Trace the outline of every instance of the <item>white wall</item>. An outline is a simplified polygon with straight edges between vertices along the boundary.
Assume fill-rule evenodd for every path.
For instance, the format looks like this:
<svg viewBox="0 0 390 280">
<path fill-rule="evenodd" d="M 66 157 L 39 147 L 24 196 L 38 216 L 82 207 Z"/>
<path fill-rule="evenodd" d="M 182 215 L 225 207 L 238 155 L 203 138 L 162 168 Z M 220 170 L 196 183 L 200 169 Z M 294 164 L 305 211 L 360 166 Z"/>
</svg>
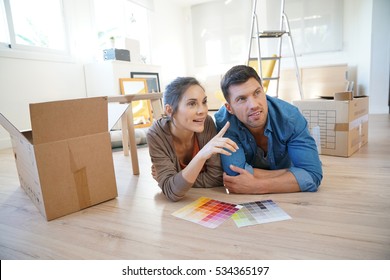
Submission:
<svg viewBox="0 0 390 280">
<path fill-rule="evenodd" d="M 68 30 L 72 37 L 70 44 L 73 59 L 53 58 L 33 56 L 8 50 L 0 50 L 0 112 L 8 118 L 22 131 L 30 128 L 28 103 L 65 99 L 77 98 L 86 96 L 83 67 L 83 63 L 92 61 L 95 54 L 91 50 L 94 44 L 90 0 L 65 0 L 66 13 L 72 15 Z M 389 33 L 390 23 L 389 10 L 390 0 L 344 0 L 345 30 L 345 50 L 342 52 L 303 57 L 299 58 L 300 65 L 317 64 L 323 65 L 328 64 L 347 63 L 355 68 L 359 93 L 370 94 L 370 113 L 388 113 L 387 101 L 389 86 Z M 222 73 L 228 69 L 229 65 L 221 65 L 216 72 L 194 67 L 192 58 L 190 8 L 182 6 L 182 2 L 177 0 L 156 0 L 155 9 L 151 22 L 153 30 L 151 45 L 152 53 L 151 63 L 162 66 L 161 80 L 162 88 L 175 77 L 185 75 L 194 75 L 205 81 L 210 75 L 212 80 L 218 78 L 218 73 Z M 0 126 L 0 148 L 10 147 L 9 134 Z M 211 91 L 217 90 L 214 86 Z"/>
<path fill-rule="evenodd" d="M 369 83 L 368 90 L 370 97 L 370 113 L 389 113 L 388 101 L 389 96 L 390 62 L 390 1 L 386 0 L 373 0 L 373 11 L 371 40 L 371 48 L 370 57 L 371 65 L 369 75 Z"/>
<path fill-rule="evenodd" d="M 357 69 L 357 75 L 356 80 L 357 86 L 357 90 L 356 94 L 361 95 L 365 95 L 369 94 L 368 90 L 369 86 L 370 58 L 371 46 L 369 38 L 371 33 L 372 27 L 371 23 L 372 19 L 372 0 L 358 0 L 358 2 L 351 0 L 345 1 L 344 11 L 345 17 L 344 29 L 345 29 L 344 41 L 345 49 L 347 56 L 346 56 L 348 64 Z"/>
<path fill-rule="evenodd" d="M 0 112 L 7 118 L 20 130 L 26 130 L 30 129 L 29 108 L 30 103 L 42 102 L 54 100 L 67 99 L 85 97 L 85 88 L 83 67 L 81 64 L 65 62 L 59 62 L 37 61 L 29 59 L 17 59 L 0 57 Z M 9 135 L 1 126 L 0 131 L 0 148 L 10 147 Z"/>
<path fill-rule="evenodd" d="M 93 20 L 91 12 L 91 0 L 64 0 L 65 13 L 70 16 L 70 21 L 67 27 L 71 38 L 69 47 L 73 58 L 42 55 L 33 55 L 13 50 L 0 50 L 0 112 L 7 118 L 20 130 L 27 130 L 31 129 L 29 114 L 29 103 L 86 97 L 86 93 L 83 64 L 93 61 L 96 56 L 94 45 L 95 41 L 93 35 Z M 151 21 L 155 32 L 152 37 L 152 64 L 157 64 L 162 66 L 161 84 L 163 88 L 167 82 L 179 75 L 187 75 L 186 70 L 187 42 L 184 38 L 186 17 L 181 6 L 173 0 L 155 1 L 155 11 Z M 8 132 L 0 126 L 0 149 L 10 147 L 11 143 Z"/>
<path fill-rule="evenodd" d="M 152 30 L 154 31 L 151 41 L 152 60 L 152 64 L 157 65 L 161 65 L 161 75 L 160 80 L 162 89 L 165 89 L 166 84 L 178 76 L 183 76 L 188 75 L 187 71 L 188 43 L 186 39 L 186 29 L 189 23 L 188 15 L 185 7 L 179 6 L 175 0 L 165 0 L 163 1 L 155 1 L 155 11 L 152 16 L 151 21 Z"/>
<path fill-rule="evenodd" d="M 74 36 L 70 43 L 70 49 L 74 57 L 66 56 L 39 54 L 33 54 L 26 52 L 6 49 L 0 50 L 0 112 L 7 118 L 20 130 L 29 130 L 31 127 L 29 115 L 29 104 L 39 102 L 86 97 L 83 64 L 79 59 L 87 47 L 90 40 L 91 21 L 84 18 L 90 18 L 90 4 L 89 0 L 64 0 L 64 6 L 66 13 L 72 15 L 71 21 L 67 27 L 69 33 Z M 11 146 L 9 135 L 0 125 L 0 149 Z"/>
<path fill-rule="evenodd" d="M 349 79 L 355 80 L 356 95 L 370 95 L 370 113 L 388 113 L 389 109 L 388 105 L 389 79 L 389 61 L 390 49 L 389 45 L 390 27 L 390 8 L 389 10 L 390 1 L 386 0 L 344 0 L 344 20 L 343 49 L 342 51 L 305 55 L 298 57 L 298 63 L 299 67 L 323 66 L 329 65 L 348 64 L 349 68 Z M 220 65 L 211 71 L 211 67 L 195 67 L 192 59 L 188 63 L 189 74 L 196 76 L 201 78 L 202 82 L 206 83 L 206 89 L 211 89 L 212 94 L 218 87 L 217 77 L 227 71 L 233 65 Z M 258 13 L 260 29 L 267 29 L 267 25 L 274 16 L 276 19 L 276 26 L 269 27 L 271 30 L 278 27 L 279 20 L 275 15 L 270 15 L 270 11 L 275 11 L 278 16 L 280 6 L 279 1 L 269 0 L 260 0 L 258 3 Z M 282 62 L 282 68 L 294 68 L 293 59 L 286 58 Z"/>
</svg>

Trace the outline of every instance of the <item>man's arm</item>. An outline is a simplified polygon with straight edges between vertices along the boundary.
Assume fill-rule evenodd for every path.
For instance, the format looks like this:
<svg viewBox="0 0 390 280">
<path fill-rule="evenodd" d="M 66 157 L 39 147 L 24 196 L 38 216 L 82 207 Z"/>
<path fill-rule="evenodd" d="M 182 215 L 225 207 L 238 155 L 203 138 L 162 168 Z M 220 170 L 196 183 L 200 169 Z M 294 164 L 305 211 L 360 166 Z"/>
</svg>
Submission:
<svg viewBox="0 0 390 280">
<path fill-rule="evenodd" d="M 294 122 L 294 132 L 288 142 L 288 151 L 292 164 L 289 170 L 295 177 L 300 187 L 301 191 L 317 191 L 322 179 L 322 166 L 314 138 L 310 134 L 306 120 L 300 113 Z"/>
<path fill-rule="evenodd" d="M 288 169 L 270 170 L 265 170 L 254 168 L 254 174 L 251 173 L 241 168 L 234 166 L 230 166 L 231 169 L 239 174 L 238 176 L 230 176 L 224 173 L 224 183 L 225 187 L 232 193 L 260 194 L 273 193 L 299 192 L 300 188 L 298 183 L 295 177 Z"/>
<path fill-rule="evenodd" d="M 253 174 L 253 170 L 252 166 L 247 163 L 246 160 L 245 150 L 240 140 L 240 134 L 243 131 L 239 129 L 238 122 L 237 118 L 229 113 L 227 111 L 224 105 L 215 115 L 215 120 L 217 131 L 220 131 L 223 127 L 229 120 L 230 126 L 226 133 L 225 133 L 224 137 L 228 138 L 235 142 L 238 146 L 237 150 L 229 156 L 221 154 L 221 162 L 223 170 L 228 174 L 232 176 L 238 175 L 238 173 L 230 169 L 230 165 L 237 166 L 247 170 Z"/>
<path fill-rule="evenodd" d="M 230 155 L 225 155 L 221 154 L 221 162 L 223 171 L 227 173 L 228 175 L 233 176 L 240 174 L 229 167 L 233 165 L 246 170 L 250 172 L 251 173 L 253 173 L 253 169 L 251 165 L 250 165 L 246 162 L 245 151 L 244 147 L 242 145 L 237 138 L 230 134 L 226 136 L 226 137 L 237 143 L 238 148 L 235 152 Z"/>
</svg>

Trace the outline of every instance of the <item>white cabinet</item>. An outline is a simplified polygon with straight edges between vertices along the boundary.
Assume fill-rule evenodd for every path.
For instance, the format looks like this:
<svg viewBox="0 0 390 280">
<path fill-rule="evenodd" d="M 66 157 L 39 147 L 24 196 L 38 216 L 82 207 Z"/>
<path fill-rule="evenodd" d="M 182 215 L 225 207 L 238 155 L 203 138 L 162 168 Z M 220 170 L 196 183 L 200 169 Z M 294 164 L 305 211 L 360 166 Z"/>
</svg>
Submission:
<svg viewBox="0 0 390 280">
<path fill-rule="evenodd" d="M 160 66 L 147 64 L 127 62 L 128 61 L 108 60 L 106 61 L 98 62 L 84 65 L 87 97 L 98 96 L 105 96 L 120 95 L 120 91 L 119 78 L 131 78 L 131 72 L 143 72 L 160 73 Z"/>
</svg>

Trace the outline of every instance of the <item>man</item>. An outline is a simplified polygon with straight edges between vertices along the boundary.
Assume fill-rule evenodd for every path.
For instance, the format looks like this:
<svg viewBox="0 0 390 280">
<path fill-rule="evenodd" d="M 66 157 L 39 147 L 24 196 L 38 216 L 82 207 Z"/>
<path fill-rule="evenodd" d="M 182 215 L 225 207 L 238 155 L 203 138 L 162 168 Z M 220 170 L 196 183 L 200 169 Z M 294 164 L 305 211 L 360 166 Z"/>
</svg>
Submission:
<svg viewBox="0 0 390 280">
<path fill-rule="evenodd" d="M 230 121 L 230 127 L 224 136 L 238 143 L 239 149 L 229 156 L 221 155 L 222 166 L 225 171 L 223 177 L 225 188 L 233 193 L 261 194 L 306 191 L 317 191 L 322 179 L 322 169 L 315 141 L 311 136 L 308 130 L 307 122 L 297 108 L 287 102 L 268 96 L 264 93 L 260 77 L 254 69 L 248 66 L 240 65 L 232 68 L 223 76 L 221 83 L 221 88 L 227 103 L 215 114 L 215 118 L 218 131 L 222 128 L 226 122 Z"/>
</svg>

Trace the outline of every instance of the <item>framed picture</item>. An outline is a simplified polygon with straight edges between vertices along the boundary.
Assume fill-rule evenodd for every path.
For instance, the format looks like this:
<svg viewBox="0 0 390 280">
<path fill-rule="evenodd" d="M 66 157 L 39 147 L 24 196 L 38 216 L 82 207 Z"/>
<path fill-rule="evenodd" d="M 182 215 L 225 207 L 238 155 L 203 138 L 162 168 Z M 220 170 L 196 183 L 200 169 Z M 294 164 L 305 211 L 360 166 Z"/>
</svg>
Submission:
<svg viewBox="0 0 390 280">
<path fill-rule="evenodd" d="M 133 118 L 134 127 L 137 128 L 152 126 L 151 125 L 153 121 L 152 109 L 151 105 L 150 100 L 139 100 L 132 102 Z M 147 84 L 146 79 L 138 78 L 119 78 L 120 86 L 120 90 L 122 95 L 133 94 L 143 94 L 148 93 L 148 88 Z"/>
<path fill-rule="evenodd" d="M 157 73 L 145 72 L 130 72 L 131 78 L 141 78 L 145 79 L 148 87 L 148 93 L 153 93 L 157 92 L 157 93 L 161 92 L 159 77 L 159 74 Z"/>
</svg>

